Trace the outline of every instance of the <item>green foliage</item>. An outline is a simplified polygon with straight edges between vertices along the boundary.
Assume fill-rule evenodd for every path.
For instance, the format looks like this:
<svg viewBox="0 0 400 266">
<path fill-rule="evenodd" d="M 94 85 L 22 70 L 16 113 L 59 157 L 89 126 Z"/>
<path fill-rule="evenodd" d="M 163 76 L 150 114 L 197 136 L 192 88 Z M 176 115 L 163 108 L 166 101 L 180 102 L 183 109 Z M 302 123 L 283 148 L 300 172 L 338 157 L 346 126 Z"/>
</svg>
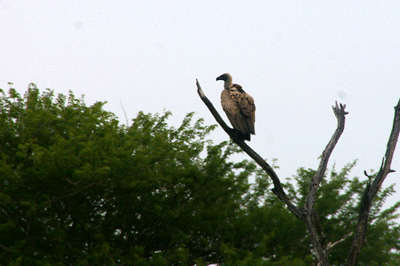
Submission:
<svg viewBox="0 0 400 266">
<path fill-rule="evenodd" d="M 202 120 L 193 121 L 193 113 L 189 113 L 178 128 L 168 126 L 169 112 L 153 115 L 140 112 L 129 127 L 120 124 L 115 115 L 103 109 L 105 103 L 98 102 L 88 107 L 82 98 L 78 99 L 72 94 L 55 96 L 52 90 L 41 92 L 32 83 L 23 97 L 14 88 L 0 94 L 0 265 L 195 265 L 201 266 L 216 263 L 223 265 L 258 265 L 262 266 L 311 265 L 314 258 L 304 225 L 271 193 L 269 178 L 250 161 L 232 162 L 229 157 L 240 150 L 231 142 L 214 143 L 206 138 L 214 126 L 205 126 Z M 332 169 L 328 178 L 321 185 L 316 206 L 322 226 L 331 242 L 338 240 L 353 229 L 357 220 L 357 207 L 365 182 L 355 178 L 347 178 L 354 163 L 346 166 L 339 173 Z M 375 261 L 380 265 L 394 265 L 399 256 L 399 229 L 395 221 L 400 202 L 383 211 L 382 204 L 394 191 L 391 185 L 380 192 L 372 208 L 368 242 L 361 255 L 363 265 Z M 314 170 L 301 168 L 293 180 L 288 180 L 284 185 L 293 201 L 302 205 Z M 331 264 L 344 264 L 351 238 L 333 248 L 330 254 Z M 250 176 L 255 176 L 255 184 L 247 183 Z"/>
<path fill-rule="evenodd" d="M 1 236 L 0 263 L 4 264 L 99 265 L 127 264 L 140 265 L 186 265 L 196 259 L 206 261 L 217 260 L 221 234 L 231 229 L 230 223 L 243 203 L 242 195 L 248 190 L 247 180 L 252 171 L 247 167 L 248 163 L 235 164 L 228 161 L 229 156 L 238 150 L 232 143 L 225 142 L 215 145 L 204 138 L 216 126 L 204 126 L 201 119 L 192 123 L 193 112 L 187 115 L 179 128 L 168 127 L 166 121 L 171 114 L 155 115 L 139 113 L 130 127 L 121 126 L 113 114 L 103 110 L 104 103 L 96 103 L 88 108 L 82 99 L 76 99 L 72 93 L 55 97 L 50 89 L 41 94 L 32 83 L 23 98 L 12 88 L 7 95 L 1 90 L 0 109 L 0 176 L 1 180 L 0 201 L 0 226 Z"/>
</svg>

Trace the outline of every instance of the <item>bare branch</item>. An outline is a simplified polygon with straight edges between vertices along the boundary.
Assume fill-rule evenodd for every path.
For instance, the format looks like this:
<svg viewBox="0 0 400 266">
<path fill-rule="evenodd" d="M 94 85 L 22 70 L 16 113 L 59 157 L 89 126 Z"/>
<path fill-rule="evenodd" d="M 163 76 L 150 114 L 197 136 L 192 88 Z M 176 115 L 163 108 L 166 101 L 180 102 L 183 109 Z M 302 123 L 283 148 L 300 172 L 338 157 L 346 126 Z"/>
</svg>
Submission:
<svg viewBox="0 0 400 266">
<path fill-rule="evenodd" d="M 399 136 L 400 128 L 400 98 L 398 103 L 395 107 L 395 111 L 393 124 L 391 133 L 387 144 L 387 148 L 381 167 L 374 180 L 371 189 L 368 196 L 370 201 L 372 201 L 372 198 L 375 197 L 383 182 L 389 173 L 394 172 L 394 170 L 390 169 L 394 153 Z"/>
<path fill-rule="evenodd" d="M 348 265 L 353 266 L 357 265 L 358 261 L 358 257 L 360 253 L 362 246 L 366 243 L 366 239 L 368 226 L 368 221 L 371 202 L 376 195 L 385 179 L 389 173 L 394 172 L 391 168 L 391 163 L 398 139 L 400 130 L 400 98 L 398 103 L 395 107 L 395 111 L 393 124 L 391 133 L 388 140 L 387 149 L 384 157 L 379 171 L 376 175 L 372 183 L 371 182 L 372 175 L 369 177 L 365 171 L 364 174 L 368 176 L 369 179 L 367 186 L 364 191 L 360 206 L 358 222 L 355 231 L 353 242 L 350 251 L 348 259 Z"/>
<path fill-rule="evenodd" d="M 272 167 L 259 155 L 252 149 L 243 141 L 236 138 L 235 130 L 229 127 L 223 120 L 213 105 L 205 95 L 201 88 L 199 83 L 197 79 L 196 80 L 197 90 L 200 97 L 205 104 L 208 108 L 216 120 L 224 130 L 231 138 L 234 142 L 240 146 L 244 152 L 245 152 L 269 175 L 272 180 L 274 184 L 273 192 L 281 201 L 285 203 L 289 210 L 299 218 L 299 219 L 304 220 L 304 214 L 302 210 L 301 210 L 293 204 L 284 191 L 280 181 L 276 173 Z"/>
<path fill-rule="evenodd" d="M 366 170 L 364 170 L 364 175 L 368 177 L 370 180 L 372 177 L 370 174 L 369 176 Z"/>
<path fill-rule="evenodd" d="M 345 115 L 349 114 L 345 110 L 346 105 L 340 104 L 340 105 L 336 102 L 334 107 L 332 107 L 334 113 L 337 119 L 337 127 L 329 142 L 324 150 L 322 154 L 320 163 L 318 168 L 311 182 L 305 205 L 304 207 L 306 211 L 306 220 L 305 220 L 310 239 L 313 245 L 315 253 L 320 264 L 324 266 L 329 264 L 327 254 L 322 247 L 323 242 L 325 241 L 326 237 L 318 221 L 318 215 L 314 209 L 315 201 L 318 188 L 324 176 L 330 156 L 335 146 L 344 130 L 345 122 Z"/>
<path fill-rule="evenodd" d="M 321 181 L 324 176 L 330 156 L 344 129 L 345 123 L 345 115 L 349 114 L 345 110 L 346 105 L 340 104 L 339 108 L 337 101 L 334 108 L 333 106 L 332 108 L 337 119 L 337 127 L 328 144 L 322 154 L 320 163 L 318 168 L 311 182 L 308 196 L 306 202 L 306 208 L 309 210 L 313 210 L 315 202 L 316 194 L 318 188 Z"/>
<path fill-rule="evenodd" d="M 327 253 L 328 252 L 335 246 L 340 243 L 344 241 L 349 237 L 353 235 L 353 232 L 350 232 L 350 233 L 344 236 L 344 237 L 337 241 L 333 243 L 329 242 L 326 247 L 325 249 Z"/>
<path fill-rule="evenodd" d="M 326 254 L 328 254 L 333 247 L 340 243 L 344 241 L 354 233 L 352 232 L 350 232 L 350 233 L 344 236 L 344 237 L 337 241 L 333 243 L 329 242 L 328 243 L 325 249 Z M 317 262 L 316 265 L 317 266 L 321 266 L 321 263 Z"/>
<path fill-rule="evenodd" d="M 344 241 L 354 233 L 352 232 L 350 232 L 350 233 L 346 235 L 341 239 L 333 243 L 329 242 L 326 247 L 325 250 L 326 254 L 328 254 L 333 247 L 340 243 Z M 321 263 L 317 262 L 316 265 L 317 266 L 321 266 Z"/>
<path fill-rule="evenodd" d="M 123 110 L 126 121 L 126 126 L 129 127 L 129 124 L 127 116 L 124 108 L 122 102 L 122 100 L 120 100 L 120 104 L 122 109 Z"/>
</svg>

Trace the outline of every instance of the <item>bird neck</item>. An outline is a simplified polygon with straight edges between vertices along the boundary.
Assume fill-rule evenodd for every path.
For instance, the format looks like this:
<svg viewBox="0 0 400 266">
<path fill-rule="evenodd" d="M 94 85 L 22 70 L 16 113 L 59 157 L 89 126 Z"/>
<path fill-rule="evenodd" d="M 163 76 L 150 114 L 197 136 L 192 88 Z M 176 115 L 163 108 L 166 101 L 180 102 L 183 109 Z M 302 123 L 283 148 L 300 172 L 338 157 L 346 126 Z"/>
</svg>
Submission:
<svg viewBox="0 0 400 266">
<path fill-rule="evenodd" d="M 224 87 L 226 90 L 230 90 L 235 87 L 231 86 L 233 85 L 231 80 L 228 80 L 224 82 Z"/>
<path fill-rule="evenodd" d="M 231 88 L 233 84 L 232 83 L 232 78 L 229 74 L 228 77 L 224 82 L 224 88 L 228 90 L 230 90 L 230 88 Z"/>
</svg>

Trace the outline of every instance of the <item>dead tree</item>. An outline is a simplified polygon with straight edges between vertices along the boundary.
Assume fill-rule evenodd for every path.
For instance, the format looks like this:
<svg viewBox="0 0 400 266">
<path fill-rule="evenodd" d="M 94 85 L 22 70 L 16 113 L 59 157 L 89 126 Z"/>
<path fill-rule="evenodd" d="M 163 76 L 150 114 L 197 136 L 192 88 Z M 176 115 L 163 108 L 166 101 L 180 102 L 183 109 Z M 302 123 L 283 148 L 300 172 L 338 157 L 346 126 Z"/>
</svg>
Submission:
<svg viewBox="0 0 400 266">
<path fill-rule="evenodd" d="M 327 237 L 319 223 L 318 215 L 314 207 L 318 188 L 324 176 L 330 156 L 344 129 L 345 125 L 345 116 L 349 113 L 345 111 L 346 105 L 336 103 L 332 108 L 337 121 L 337 127 L 329 142 L 322 153 L 319 166 L 314 176 L 311 181 L 307 198 L 304 206 L 296 206 L 289 198 L 285 192 L 277 175 L 271 166 L 259 155 L 243 141 L 236 138 L 235 130 L 231 128 L 226 124 L 202 90 L 198 81 L 196 79 L 197 92 L 216 120 L 233 141 L 259 165 L 268 175 L 272 179 L 274 186 L 272 191 L 287 207 L 296 217 L 304 222 L 311 240 L 318 265 L 329 266 L 328 253 L 332 248 L 354 234 L 352 246 L 348 258 L 348 265 L 353 266 L 357 265 L 359 253 L 366 240 L 370 206 L 373 199 L 376 195 L 386 177 L 389 173 L 394 172 L 390 167 L 400 130 L 400 99 L 395 108 L 395 112 L 393 126 L 387 146 L 387 150 L 384 157 L 379 171 L 373 180 L 369 177 L 369 182 L 366 187 L 361 201 L 357 226 L 354 231 L 333 242 L 327 242 Z"/>
</svg>

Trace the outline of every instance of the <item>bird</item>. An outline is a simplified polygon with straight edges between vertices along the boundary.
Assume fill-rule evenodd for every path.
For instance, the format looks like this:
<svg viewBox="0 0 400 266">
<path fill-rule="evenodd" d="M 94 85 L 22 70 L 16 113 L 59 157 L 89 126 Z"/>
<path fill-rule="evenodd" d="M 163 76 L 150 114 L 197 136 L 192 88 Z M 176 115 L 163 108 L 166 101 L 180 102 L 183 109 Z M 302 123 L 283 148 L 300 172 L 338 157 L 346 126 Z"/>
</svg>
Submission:
<svg viewBox="0 0 400 266">
<path fill-rule="evenodd" d="M 216 78 L 216 80 L 224 80 L 224 89 L 221 94 L 221 103 L 222 107 L 234 129 L 236 130 L 236 138 L 240 140 L 246 140 L 250 141 L 251 137 L 250 136 L 251 134 L 255 135 L 255 112 L 256 108 L 255 106 L 253 97 L 248 94 L 244 91 L 240 85 L 232 83 L 232 77 L 229 73 L 224 73 Z"/>
</svg>

